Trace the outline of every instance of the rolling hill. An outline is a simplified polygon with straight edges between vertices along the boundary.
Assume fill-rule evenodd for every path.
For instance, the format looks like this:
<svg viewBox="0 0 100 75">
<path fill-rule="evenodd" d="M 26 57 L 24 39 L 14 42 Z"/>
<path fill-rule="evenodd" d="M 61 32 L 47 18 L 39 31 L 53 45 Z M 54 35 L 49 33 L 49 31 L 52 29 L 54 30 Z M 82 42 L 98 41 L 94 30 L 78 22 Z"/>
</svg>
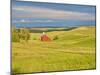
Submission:
<svg viewBox="0 0 100 75">
<path fill-rule="evenodd" d="M 72 30 L 66 31 L 54 31 L 45 33 L 52 39 L 52 41 L 50 42 L 41 42 L 40 39 L 41 33 L 30 33 L 31 35 L 31 39 L 27 42 L 21 41 L 23 42 L 14 43 L 13 41 L 12 46 L 12 69 L 13 69 L 15 73 L 21 73 L 42 72 L 58 71 L 79 70 L 90 69 L 94 69 L 96 68 L 96 64 L 95 59 L 96 61 L 95 54 L 95 35 L 95 26 L 83 26 Z M 53 40 L 56 36 L 58 38 L 55 40 Z"/>
</svg>

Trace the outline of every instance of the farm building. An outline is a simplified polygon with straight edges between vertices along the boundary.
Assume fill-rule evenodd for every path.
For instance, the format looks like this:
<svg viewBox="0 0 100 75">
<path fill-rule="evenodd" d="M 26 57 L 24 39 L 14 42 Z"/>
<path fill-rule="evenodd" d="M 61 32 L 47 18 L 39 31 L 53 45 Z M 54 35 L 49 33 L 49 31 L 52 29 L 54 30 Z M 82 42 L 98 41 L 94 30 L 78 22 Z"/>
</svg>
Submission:
<svg viewBox="0 0 100 75">
<path fill-rule="evenodd" d="M 41 41 L 51 41 L 51 40 L 45 33 L 44 31 L 41 37 Z"/>
</svg>

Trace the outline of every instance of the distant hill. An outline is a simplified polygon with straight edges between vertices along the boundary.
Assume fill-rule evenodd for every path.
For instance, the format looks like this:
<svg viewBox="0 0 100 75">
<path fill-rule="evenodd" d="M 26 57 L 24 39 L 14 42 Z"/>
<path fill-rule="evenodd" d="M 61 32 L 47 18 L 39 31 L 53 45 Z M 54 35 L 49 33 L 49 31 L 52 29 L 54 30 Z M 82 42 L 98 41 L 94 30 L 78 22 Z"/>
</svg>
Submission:
<svg viewBox="0 0 100 75">
<path fill-rule="evenodd" d="M 69 27 L 65 28 L 29 28 L 30 32 L 33 33 L 39 33 L 46 32 L 59 31 L 68 31 L 76 28 L 78 27 Z"/>
</svg>

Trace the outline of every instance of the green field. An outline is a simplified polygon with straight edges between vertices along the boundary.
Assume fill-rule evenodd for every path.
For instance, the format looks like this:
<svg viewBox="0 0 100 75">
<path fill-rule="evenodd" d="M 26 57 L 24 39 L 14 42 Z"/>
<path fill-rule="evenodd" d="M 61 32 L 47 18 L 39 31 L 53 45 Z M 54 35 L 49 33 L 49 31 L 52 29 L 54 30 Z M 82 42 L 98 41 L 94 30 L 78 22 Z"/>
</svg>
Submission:
<svg viewBox="0 0 100 75">
<path fill-rule="evenodd" d="M 40 41 L 40 35 L 41 37 L 42 33 L 30 33 L 31 37 L 29 41 L 27 42 L 23 41 L 19 42 L 12 42 L 12 70 L 17 73 L 23 73 L 40 72 L 54 71 L 73 70 L 91 69 L 95 69 L 96 68 L 96 64 L 95 59 L 96 61 L 95 52 L 95 26 L 84 26 L 72 30 L 66 31 L 53 31 L 45 33 L 53 40 L 49 42 L 44 42 Z M 55 40 L 52 39 L 57 36 L 57 39 Z"/>
</svg>

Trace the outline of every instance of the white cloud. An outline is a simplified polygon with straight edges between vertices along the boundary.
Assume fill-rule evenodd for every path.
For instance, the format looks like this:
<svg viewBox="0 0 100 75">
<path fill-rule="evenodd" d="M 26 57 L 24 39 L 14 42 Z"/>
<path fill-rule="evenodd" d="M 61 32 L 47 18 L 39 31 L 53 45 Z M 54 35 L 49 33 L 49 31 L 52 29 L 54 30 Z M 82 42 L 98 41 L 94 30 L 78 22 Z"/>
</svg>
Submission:
<svg viewBox="0 0 100 75">
<path fill-rule="evenodd" d="M 13 23 L 19 23 L 17 22 L 21 23 L 25 23 L 34 22 L 55 22 L 57 21 L 49 20 L 27 20 L 21 19 L 23 20 L 14 20 Z"/>
<path fill-rule="evenodd" d="M 26 18 L 24 17 L 31 18 L 43 18 L 58 19 L 71 19 L 86 20 L 95 20 L 95 16 L 92 14 L 79 12 L 69 11 L 57 10 L 45 8 L 36 7 L 24 6 L 16 6 L 14 7 L 13 8 L 13 14 L 12 12 L 14 18 L 15 17 L 22 17 Z"/>
</svg>

